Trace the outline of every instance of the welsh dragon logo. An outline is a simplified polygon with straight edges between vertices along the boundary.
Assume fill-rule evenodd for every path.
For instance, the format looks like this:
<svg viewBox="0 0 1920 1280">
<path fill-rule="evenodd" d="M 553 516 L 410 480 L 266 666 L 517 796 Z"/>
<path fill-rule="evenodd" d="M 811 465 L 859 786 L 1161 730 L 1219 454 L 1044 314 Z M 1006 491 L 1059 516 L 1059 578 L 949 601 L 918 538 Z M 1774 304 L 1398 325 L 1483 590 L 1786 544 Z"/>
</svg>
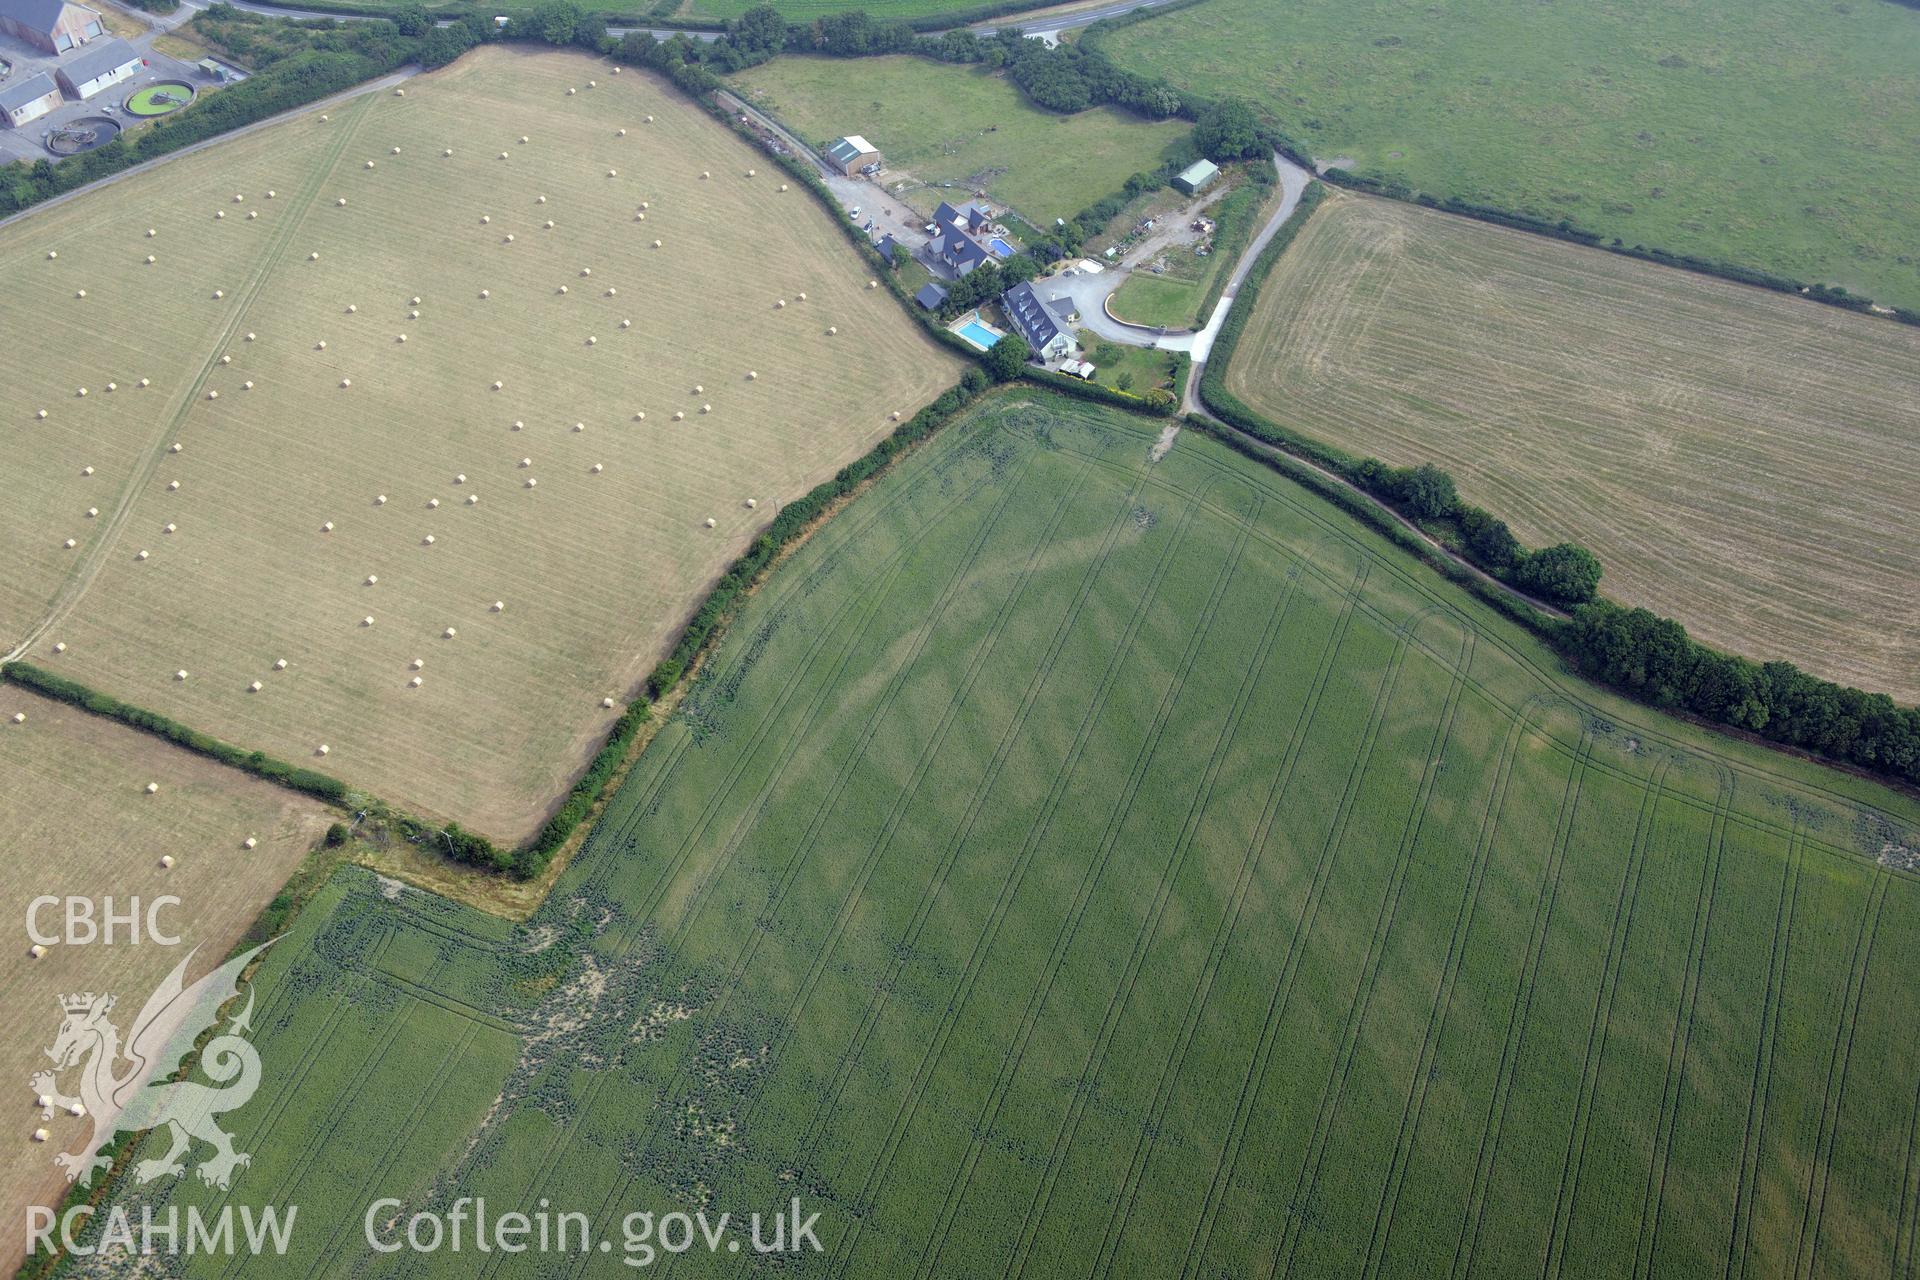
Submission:
<svg viewBox="0 0 1920 1280">
<path fill-rule="evenodd" d="M 248 1038 L 253 997 L 202 1050 L 198 1070 L 221 1087 L 168 1078 L 202 1033 L 217 1023 L 220 1007 L 236 995 L 240 973 L 271 941 L 232 960 L 187 987 L 182 980 L 194 953 L 190 952 L 150 996 L 124 1036 L 109 1018 L 116 1004 L 114 996 L 89 992 L 60 997 L 63 1019 L 56 1040 L 46 1052 L 56 1067 L 34 1074 L 28 1082 L 45 1119 L 57 1108 L 92 1120 L 91 1136 L 78 1151 L 61 1151 L 52 1158 L 71 1181 L 87 1187 L 95 1172 L 112 1164 L 100 1151 L 118 1134 L 166 1127 L 172 1144 L 164 1156 L 139 1161 L 132 1170 L 140 1183 L 182 1174 L 195 1140 L 214 1149 L 195 1170 L 205 1184 L 227 1190 L 236 1170 L 251 1163 L 250 1154 L 235 1150 L 233 1136 L 221 1128 L 216 1117 L 247 1104 L 260 1084 L 260 1057 Z M 59 1078 L 76 1068 L 80 1071 L 77 1096 L 58 1091 Z"/>
</svg>

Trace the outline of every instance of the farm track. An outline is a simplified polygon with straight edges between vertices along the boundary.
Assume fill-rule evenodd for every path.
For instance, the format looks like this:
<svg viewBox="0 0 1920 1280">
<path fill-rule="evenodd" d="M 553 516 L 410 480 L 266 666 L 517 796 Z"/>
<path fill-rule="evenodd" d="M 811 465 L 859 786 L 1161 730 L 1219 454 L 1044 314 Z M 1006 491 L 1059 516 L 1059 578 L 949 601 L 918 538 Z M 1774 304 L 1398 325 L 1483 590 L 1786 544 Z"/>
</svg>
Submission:
<svg viewBox="0 0 1920 1280">
<path fill-rule="evenodd" d="M 1376 1206 L 1366 1256 L 1363 1280 L 1371 1280 L 1380 1270 L 1411 1151 L 1417 1138 L 1439 1045 L 1453 1007 L 1454 994 L 1485 871 L 1499 828 L 1499 818 L 1504 808 L 1518 748 L 1532 726 L 1534 713 L 1552 706 L 1552 700 L 1541 695 L 1525 714 L 1512 717 L 1494 768 L 1493 783 L 1449 935 L 1448 947 L 1401 1116 L 1386 1181 Z"/>
<path fill-rule="evenodd" d="M 1096 1272 L 1109 1271 L 1165 1113 L 1211 992 L 1213 981 L 1235 925 L 1256 865 L 1258 846 L 1250 843 L 1218 922 L 1197 982 L 1184 1013 L 1182 1023 L 1157 1079 L 1147 1118 L 1132 1152 L 1093 1264 Z M 1181 863 L 1209 809 L 1226 748 L 1237 744 L 1244 708 L 1264 675 L 1278 631 L 1288 615 L 1303 572 L 1297 559 L 1288 569 L 1284 585 L 1270 609 L 1229 718 L 1229 730 L 1218 739 L 1203 774 L 1201 790 L 1191 807 L 1177 846 L 1174 861 Z M 1286 755 L 1295 755 L 1300 726 L 1297 722 L 1288 742 Z"/>
<path fill-rule="evenodd" d="M 1058 1132 L 1042 1178 L 1038 1203 L 1029 1207 L 1030 1222 L 1036 1232 L 1048 1210 L 1063 1158 L 1070 1152 L 1088 1097 L 1100 1073 L 1189 844 L 1184 838 L 1171 850 L 1146 915 L 1134 937 L 1128 960 L 1112 993 L 1088 1059 L 1080 1071 L 1062 1128 Z M 1253 526 L 1257 525 L 1264 500 L 1255 492 L 1251 508 L 1235 522 L 1235 543 L 1218 570 L 1213 587 L 1152 723 L 1143 738 L 1137 761 L 1096 855 L 1098 871 L 1087 883 L 1092 888 L 1105 870 L 1174 711 L 1180 703 L 1198 656 L 1212 632 L 1222 601 L 1244 555 Z M 1227 723 L 1216 738 L 1201 785 L 1206 790 L 1209 774 L 1217 774 L 1221 743 L 1233 735 L 1251 687 L 1244 676 Z M 1031 1256 L 1032 1237 L 1023 1227 L 1014 1276 L 1022 1275 Z M 1057 955 L 1065 956 L 1075 942 L 1083 915 L 1076 915 Z"/>
<path fill-rule="evenodd" d="M 1355 999 L 1349 1005 L 1335 1062 L 1322 1094 L 1308 1147 L 1289 1203 L 1310 1208 L 1316 1194 L 1334 1117 L 1343 1099 L 1360 1032 L 1369 1011 L 1382 959 L 1397 915 L 1411 856 L 1425 821 L 1443 755 L 1451 738 L 1466 671 L 1470 668 L 1476 633 L 1469 627 L 1461 627 L 1462 650 L 1429 746 L 1420 784 L 1409 813 L 1371 939 Z M 1291 1277 L 1301 1232 L 1299 1226 L 1310 1219 L 1310 1212 L 1289 1215 L 1283 1225 L 1281 1247 L 1269 1265 L 1268 1276 L 1282 1270 Z M 1405 627 L 1411 634 L 1428 615 L 1417 615 Z"/>
<path fill-rule="evenodd" d="M 1780 897 L 1777 907 L 1767 986 L 1763 1000 L 1761 1029 L 1755 1055 L 1754 1078 L 1750 1094 L 1724 1280 L 1745 1280 L 1752 1241 L 1753 1204 L 1760 1174 L 1767 1105 L 1771 1096 L 1773 1055 L 1776 1044 L 1801 869 L 1806 856 L 1806 840 L 1796 821 L 1784 861 Z"/>
<path fill-rule="evenodd" d="M 1576 1199 L 1598 1081 L 1610 1030 L 1613 1004 L 1620 979 L 1649 844 L 1656 821 L 1665 777 L 1673 760 L 1662 759 L 1644 795 L 1642 808 L 1624 869 L 1582 1063 L 1582 1071 L 1573 1120 L 1573 1132 L 1564 1158 L 1544 1271 L 1551 1280 L 1557 1280 L 1564 1268 L 1568 1226 Z"/>
<path fill-rule="evenodd" d="M 1715 763 L 1715 771 L 1721 774 L 1721 783 L 1709 833 L 1707 855 L 1696 903 L 1678 1014 L 1668 1046 L 1662 1091 L 1635 1249 L 1633 1274 L 1636 1280 L 1651 1280 L 1658 1243 L 1658 1231 L 1677 1116 L 1685 1082 L 1685 1068 L 1691 1048 L 1693 1027 L 1706 948 L 1719 887 L 1720 869 L 1737 780 L 1731 771 Z"/>
<path fill-rule="evenodd" d="M 1319 912 L 1361 780 L 1368 766 L 1397 686 L 1412 633 L 1400 631 L 1377 688 L 1354 762 L 1350 767 L 1328 836 L 1322 843 L 1304 903 L 1291 935 L 1263 1018 L 1261 1034 L 1252 1061 L 1243 1078 L 1232 1122 L 1212 1175 L 1195 1239 L 1183 1267 L 1182 1280 L 1202 1273 L 1220 1203 L 1237 1170 L 1248 1123 L 1265 1081 L 1279 1029 L 1291 1001 L 1293 984 Z M 1343 614 L 1337 643 L 1344 643 L 1351 613 Z"/>
<path fill-rule="evenodd" d="M 1473 1256 L 1478 1247 L 1490 1181 L 1507 1112 L 1521 1042 L 1534 998 L 1540 962 L 1558 893 L 1560 878 L 1592 751 L 1592 725 L 1587 724 L 1561 797 L 1553 843 L 1542 869 L 1541 884 L 1535 895 L 1535 910 L 1516 995 L 1510 1011 L 1486 1121 L 1480 1137 L 1468 1198 L 1450 1269 L 1451 1280 L 1462 1280 L 1471 1272 Z"/>
<path fill-rule="evenodd" d="M 1822 1101 L 1820 1130 L 1811 1170 L 1795 1252 L 1795 1275 L 1805 1280 L 1813 1276 L 1831 1175 L 1833 1150 L 1857 1026 L 1857 1019 L 1890 878 L 1886 872 L 1876 870 L 1854 945 L 1848 983 L 1836 1031 Z"/>
<path fill-rule="evenodd" d="M 15 661 L 79 604 L 115 547 L 137 498 L 153 478 L 167 454 L 168 443 L 175 438 L 218 365 L 218 357 L 239 332 L 248 311 L 280 261 L 285 249 L 354 134 L 373 99 L 365 94 L 351 104 L 347 118 L 323 162 L 314 166 L 294 201 L 291 215 L 281 221 L 229 309 L 230 319 L 214 338 L 198 371 L 168 405 L 163 414 L 164 425 L 103 522 L 102 532 L 93 539 L 84 557 L 50 604 L 46 613 L 0 662 Z"/>
<path fill-rule="evenodd" d="M 1174 557 L 1183 546 L 1193 518 L 1195 504 L 1189 503 L 1142 589 L 1141 601 L 1113 646 L 1111 656 L 1038 813 L 990 909 L 986 924 L 976 937 L 936 1029 L 914 1069 L 900 1105 L 889 1124 L 881 1149 L 853 1201 L 858 1205 L 870 1205 L 890 1175 L 892 1163 L 913 1120 L 931 1073 L 942 1057 L 951 1032 L 971 998 L 977 979 L 1036 849 L 1040 846 L 1082 757 L 1089 740 Z M 830 1259 L 831 1270 L 844 1271 L 857 1246 L 865 1222 L 858 1218 Z M 1068 622 L 1059 631 L 1061 644 L 1084 605 L 1097 575 L 1086 577 Z M 980 811 L 977 805 L 968 812 L 968 833 Z M 962 1183 L 950 1203 L 957 1203 L 966 1193 Z M 1023 725 L 1032 705 L 1029 700 L 1019 718 Z M 1003 741 L 1008 750 L 1018 733 L 1009 733 Z M 1036 699 L 1040 684 L 1029 684 Z M 1084 897 L 1076 899 L 1076 908 L 1084 905 Z M 1095 873 L 1090 870 L 1082 892 Z"/>
</svg>

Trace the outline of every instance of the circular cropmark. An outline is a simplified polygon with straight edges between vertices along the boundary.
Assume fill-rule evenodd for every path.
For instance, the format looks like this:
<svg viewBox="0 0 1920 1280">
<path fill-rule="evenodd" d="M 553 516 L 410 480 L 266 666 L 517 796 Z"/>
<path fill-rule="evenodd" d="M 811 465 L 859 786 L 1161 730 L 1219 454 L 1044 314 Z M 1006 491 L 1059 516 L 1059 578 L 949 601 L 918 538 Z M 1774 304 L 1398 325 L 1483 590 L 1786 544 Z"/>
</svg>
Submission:
<svg viewBox="0 0 1920 1280">
<path fill-rule="evenodd" d="M 141 89 L 127 98 L 124 107 L 128 114 L 144 118 L 161 116 L 175 111 L 191 102 L 196 94 L 195 87 L 184 81 L 169 80 L 156 82 Z"/>
</svg>

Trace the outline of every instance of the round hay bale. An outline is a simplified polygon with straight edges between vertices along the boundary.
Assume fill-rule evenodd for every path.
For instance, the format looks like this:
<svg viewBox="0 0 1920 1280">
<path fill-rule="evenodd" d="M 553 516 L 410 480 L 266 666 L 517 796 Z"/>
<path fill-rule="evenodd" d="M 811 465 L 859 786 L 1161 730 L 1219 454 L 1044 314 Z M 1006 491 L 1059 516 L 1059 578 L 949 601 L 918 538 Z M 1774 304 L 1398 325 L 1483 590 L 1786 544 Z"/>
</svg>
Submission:
<svg viewBox="0 0 1920 1280">
<path fill-rule="evenodd" d="M 512 423 L 511 431 L 521 431 L 524 427 L 524 422 L 517 420 Z"/>
<path fill-rule="evenodd" d="M 325 340 L 321 340 L 316 343 L 316 350 L 327 350 L 327 344 Z"/>
<path fill-rule="evenodd" d="M 245 341 L 252 342 L 256 340 L 256 334 L 252 332 L 245 333 Z"/>
<path fill-rule="evenodd" d="M 336 201 L 336 207 L 344 207 L 347 205 L 348 201 L 346 197 L 339 197 Z"/>
<path fill-rule="evenodd" d="M 55 654 L 61 654 L 65 652 L 67 648 L 65 642 L 56 642 L 53 647 Z"/>
<path fill-rule="evenodd" d="M 150 379 L 143 377 L 139 381 L 138 385 L 143 388 L 150 386 Z"/>
<path fill-rule="evenodd" d="M 484 225 L 490 224 L 491 219 L 489 215 L 485 215 L 483 214 L 480 219 L 481 224 Z"/>
<path fill-rule="evenodd" d="M 503 389 L 504 385 L 502 381 L 497 380 L 492 383 L 492 389 L 497 392 Z"/>
<path fill-rule="evenodd" d="M 416 307 L 421 305 L 422 300 L 419 296 L 415 296 L 410 299 L 410 305 Z"/>
<path fill-rule="evenodd" d="M 777 309 L 784 309 L 787 305 L 787 301 L 783 298 L 776 300 L 775 307 Z"/>
<path fill-rule="evenodd" d="M 746 499 L 745 504 L 748 509 L 757 509 L 757 498 L 750 497 Z"/>
<path fill-rule="evenodd" d="M 569 86 L 566 92 L 568 96 L 574 96 L 577 92 L 576 88 Z"/>
<path fill-rule="evenodd" d="M 433 546 L 436 540 L 434 535 L 428 534 L 423 537 L 423 545 Z"/>
<path fill-rule="evenodd" d="M 85 299 L 87 296 L 87 292 L 84 288 L 76 291 L 76 299 Z"/>
<path fill-rule="evenodd" d="M 247 215 L 249 220 L 255 220 L 259 216 L 257 211 L 250 210 Z"/>
<path fill-rule="evenodd" d="M 685 415 L 683 411 L 676 410 L 673 416 L 673 421 L 679 421 L 684 420 Z"/>
<path fill-rule="evenodd" d="M 620 322 L 619 327 L 624 330 L 630 328 L 632 323 L 631 318 L 623 318 Z"/>
<path fill-rule="evenodd" d="M 262 691 L 263 687 L 262 682 L 256 680 L 250 683 L 249 687 L 249 691 L 255 693 Z"/>
<path fill-rule="evenodd" d="M 576 422 L 573 427 L 573 431 L 576 433 L 584 432 L 585 428 L 584 422 Z"/>
<path fill-rule="evenodd" d="M 504 602 L 497 600 L 490 605 L 490 611 L 496 613 L 503 612 L 504 608 Z"/>
<path fill-rule="evenodd" d="M 243 390 L 250 390 L 254 388 L 254 381 L 248 380 L 243 383 Z"/>
<path fill-rule="evenodd" d="M 610 168 L 607 172 L 607 178 L 613 178 L 617 177 L 617 170 Z"/>
<path fill-rule="evenodd" d="M 758 375 L 756 370 L 749 370 L 747 374 L 747 380 L 752 381 L 757 380 Z"/>
<path fill-rule="evenodd" d="M 449 625 L 443 632 L 443 638 L 448 639 L 452 639 L 457 637 L 457 629 Z"/>
<path fill-rule="evenodd" d="M 408 340 L 408 336 L 404 332 L 397 335 L 397 343 L 403 344 Z"/>
<path fill-rule="evenodd" d="M 837 335 L 837 326 L 829 326 L 826 331 L 828 336 L 833 336 Z"/>
<path fill-rule="evenodd" d="M 64 548 L 70 550 L 75 549 L 77 545 L 76 541 L 70 538 L 64 541 Z"/>
<path fill-rule="evenodd" d="M 900 411 L 897 410 L 892 412 L 891 416 L 891 420 L 898 421 L 900 420 L 902 416 Z"/>
<path fill-rule="evenodd" d="M 237 204 L 244 202 L 244 195 L 240 193 L 236 193 L 233 197 L 233 202 Z"/>
<path fill-rule="evenodd" d="M 537 488 L 537 479 L 529 477 L 526 482 L 525 487 L 529 489 Z"/>
<path fill-rule="evenodd" d="M 175 860 L 172 855 L 163 855 L 159 861 L 159 866 L 163 869 L 170 869 L 174 866 Z M 77 1103 L 69 1108 L 70 1113 L 77 1114 L 73 1109 L 81 1106 Z"/>
<path fill-rule="evenodd" d="M 391 154 L 396 155 L 401 154 L 401 149 L 398 145 L 391 148 Z"/>
<path fill-rule="evenodd" d="M 646 212 L 637 212 L 635 216 L 635 221 L 646 221 Z"/>
<path fill-rule="evenodd" d="M 183 447 L 181 443 L 175 442 L 170 445 L 169 451 L 176 454 L 182 451 Z"/>
<path fill-rule="evenodd" d="M 530 457 L 523 457 L 519 463 L 520 468 L 528 468 L 532 465 Z"/>
<path fill-rule="evenodd" d="M 374 500 L 374 505 L 378 506 L 385 505 L 388 500 L 387 495 L 383 494 L 377 494 Z"/>
<path fill-rule="evenodd" d="M 368 615 L 363 618 L 361 626 L 370 628 L 375 625 L 375 619 L 372 615 Z"/>
<path fill-rule="evenodd" d="M 219 391 L 211 388 L 207 393 L 206 398 L 211 401 L 219 398 Z"/>
<path fill-rule="evenodd" d="M 470 494 L 466 500 L 467 505 L 477 505 L 480 500 L 478 494 Z"/>
<path fill-rule="evenodd" d="M 257 847 L 257 839 L 251 835 L 243 840 L 242 845 L 243 849 L 251 850 Z"/>
<path fill-rule="evenodd" d="M 351 380 L 347 378 L 343 378 L 339 384 L 342 389 L 346 389 L 352 386 Z"/>
<path fill-rule="evenodd" d="M 83 386 L 77 389 L 77 396 L 84 399 L 89 393 L 87 388 Z"/>
<path fill-rule="evenodd" d="M 325 521 L 321 527 L 322 532 L 332 532 L 334 528 L 334 525 L 332 521 Z"/>
<path fill-rule="evenodd" d="M 275 670 L 283 670 L 287 668 L 288 664 L 286 659 L 281 658 L 276 660 L 273 666 Z"/>
<path fill-rule="evenodd" d="M 622 128 L 617 130 L 616 136 L 621 137 L 626 136 L 626 130 Z"/>
<path fill-rule="evenodd" d="M 311 261 L 317 261 L 320 256 L 317 251 L 310 252 L 308 260 Z"/>
<path fill-rule="evenodd" d="M 465 483 L 466 477 L 464 473 L 457 474 L 454 478 L 454 482 L 456 485 Z"/>
<path fill-rule="evenodd" d="M 316 754 L 320 756 L 327 756 L 330 752 L 330 747 L 323 743 L 316 748 Z"/>
<path fill-rule="evenodd" d="M 89 507 L 86 513 L 89 518 L 97 518 L 99 513 L 97 507 Z"/>
<path fill-rule="evenodd" d="M 711 412 L 712 408 L 711 404 L 703 403 L 699 411 L 703 414 L 707 414 Z"/>
<path fill-rule="evenodd" d="M 145 787 L 146 794 L 157 794 L 159 787 L 157 782 L 148 782 Z"/>
<path fill-rule="evenodd" d="M 643 411 L 636 411 L 634 418 L 635 421 L 644 421 L 646 417 L 646 413 Z"/>
<path fill-rule="evenodd" d="M 155 255 L 148 254 L 145 259 L 146 264 L 153 265 L 156 261 Z"/>
<path fill-rule="evenodd" d="M 751 178 L 755 176 L 756 172 L 754 168 L 749 168 L 746 172 L 746 177 Z"/>
<path fill-rule="evenodd" d="M 562 284 L 557 291 L 561 294 L 567 294 L 569 291 L 569 286 Z"/>
<path fill-rule="evenodd" d="M 590 468 L 591 473 L 596 474 L 602 473 L 603 469 L 603 464 L 596 462 Z"/>
<path fill-rule="evenodd" d="M 163 533 L 170 535 L 177 531 L 177 527 L 174 523 L 168 522 L 163 527 Z"/>
<path fill-rule="evenodd" d="M 45 420 L 48 416 L 48 412 L 44 407 L 36 411 L 36 419 L 41 420 Z"/>
<path fill-rule="evenodd" d="M 157 235 L 157 230 L 153 228 L 149 228 L 146 232 L 147 238 L 155 238 Z"/>
<path fill-rule="evenodd" d="M 509 153 L 503 150 L 499 155 L 499 159 L 506 160 L 509 158 Z"/>
<path fill-rule="evenodd" d="M 543 204 L 547 203 L 547 197 L 543 194 L 541 194 L 536 197 L 536 203 Z"/>
<path fill-rule="evenodd" d="M 643 211 L 650 209 L 650 202 L 644 200 L 639 203 L 639 209 Z"/>
<path fill-rule="evenodd" d="M 701 384 L 695 384 L 692 389 L 694 394 L 704 394 L 704 386 Z"/>
<path fill-rule="evenodd" d="M 601 705 L 603 709 L 612 709 L 615 705 L 614 699 L 610 697 L 604 697 L 601 701 Z"/>
<path fill-rule="evenodd" d="M 644 116 L 644 122 L 650 124 L 654 122 L 654 118 L 651 114 Z"/>
<path fill-rule="evenodd" d="M 364 582 L 368 586 L 372 586 L 377 585 L 378 581 L 377 575 L 368 575 Z"/>
<path fill-rule="evenodd" d="M 660 249 L 662 246 L 662 241 L 659 239 L 654 239 L 652 246 L 655 249 Z"/>
<path fill-rule="evenodd" d="M 710 179 L 710 171 L 702 171 L 700 176 L 702 180 Z"/>
<path fill-rule="evenodd" d="M 371 159 L 365 160 L 365 168 L 370 170 L 375 168 L 375 161 Z"/>
<path fill-rule="evenodd" d="M 510 244 L 515 242 L 515 236 L 511 233 L 505 236 L 504 243 Z"/>
<path fill-rule="evenodd" d="M 479 297 L 484 300 L 490 298 L 490 291 L 486 289 L 482 289 L 479 294 Z"/>
<path fill-rule="evenodd" d="M 89 465 L 82 468 L 82 474 L 86 476 L 90 476 L 94 474 L 94 468 L 90 465 Z"/>
<path fill-rule="evenodd" d="M 422 677 L 416 676 L 410 679 L 409 683 L 409 687 L 414 688 L 422 687 L 423 681 Z"/>
<path fill-rule="evenodd" d="M 223 354 L 220 359 L 220 364 L 225 365 L 230 365 L 232 358 L 229 354 Z"/>
<path fill-rule="evenodd" d="M 529 141 L 529 137 L 524 135 L 519 138 L 519 142 L 522 144 L 527 144 Z"/>
<path fill-rule="evenodd" d="M 807 300 L 807 296 L 805 292 L 800 292 L 795 295 L 798 301 L 803 302 Z"/>
<path fill-rule="evenodd" d="M 717 522 L 713 517 L 709 517 L 705 520 L 704 524 L 706 528 L 711 529 L 716 528 Z"/>
<path fill-rule="evenodd" d="M 266 198 L 271 199 L 276 198 L 277 192 L 270 188 L 266 193 Z"/>
<path fill-rule="evenodd" d="M 550 219 L 545 221 L 544 225 L 544 229 L 553 229 L 555 225 L 553 220 Z"/>
<path fill-rule="evenodd" d="M 410 662 L 410 668 L 416 671 L 423 669 L 424 665 L 424 659 L 416 657 Z"/>
<path fill-rule="evenodd" d="M 174 480 L 169 482 L 168 489 L 170 492 L 179 490 L 180 485 L 178 481 Z"/>
<path fill-rule="evenodd" d="M 451 148 L 443 149 L 443 157 L 450 157 L 454 154 Z"/>
<path fill-rule="evenodd" d="M 420 312 L 416 309 L 409 311 L 409 318 L 414 319 L 418 319 L 420 316 Z"/>
<path fill-rule="evenodd" d="M 215 216 L 216 220 L 222 220 L 225 216 L 225 210 L 217 210 Z"/>
<path fill-rule="evenodd" d="M 21 724 L 25 723 L 27 718 L 25 712 L 16 712 L 12 718 L 13 724 Z"/>
<path fill-rule="evenodd" d="M 605 296 L 609 297 L 613 297 L 617 296 L 617 287 L 609 287 L 606 291 Z"/>
<path fill-rule="evenodd" d="M 149 552 L 145 548 L 136 553 L 135 559 L 139 561 L 146 561 L 149 557 Z"/>
</svg>

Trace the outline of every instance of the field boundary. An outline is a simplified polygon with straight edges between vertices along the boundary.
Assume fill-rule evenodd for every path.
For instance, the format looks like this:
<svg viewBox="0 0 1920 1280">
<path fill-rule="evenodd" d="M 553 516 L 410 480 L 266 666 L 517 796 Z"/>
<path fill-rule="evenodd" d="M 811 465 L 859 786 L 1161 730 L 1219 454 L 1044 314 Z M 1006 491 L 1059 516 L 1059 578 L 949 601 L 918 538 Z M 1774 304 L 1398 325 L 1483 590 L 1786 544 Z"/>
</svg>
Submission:
<svg viewBox="0 0 1920 1280">
<path fill-rule="evenodd" d="M 1572 613 L 1559 615 L 1509 581 L 1532 553 L 1510 538 L 1518 558 L 1504 573 L 1477 561 L 1463 532 L 1474 524 L 1505 526 L 1494 515 L 1454 497 L 1451 477 L 1431 465 L 1400 472 L 1285 427 L 1240 400 L 1225 384 L 1228 369 L 1264 282 L 1320 201 L 1323 187 L 1311 185 L 1301 199 L 1302 212 L 1283 226 L 1253 264 L 1224 321 L 1197 387 L 1203 411 L 1187 418 L 1238 449 L 1299 481 L 1393 538 L 1436 569 L 1533 631 L 1584 677 L 1659 711 L 1679 714 L 1715 731 L 1727 731 L 1911 790 L 1920 782 L 1920 708 L 1901 706 L 1885 694 L 1869 693 L 1801 672 L 1790 663 L 1762 663 L 1694 641 L 1680 624 L 1643 608 L 1626 608 L 1589 589 L 1587 598 L 1565 600 Z M 1400 485 L 1423 472 L 1444 481 L 1450 505 L 1443 514 L 1424 519 Z M 1748 715 L 1745 701 L 1715 702 L 1703 687 L 1722 677 L 1741 684 L 1763 711 L 1758 729 L 1727 717 Z M 1826 708 L 1853 721 L 1853 738 L 1812 737 L 1804 721 Z"/>
</svg>

